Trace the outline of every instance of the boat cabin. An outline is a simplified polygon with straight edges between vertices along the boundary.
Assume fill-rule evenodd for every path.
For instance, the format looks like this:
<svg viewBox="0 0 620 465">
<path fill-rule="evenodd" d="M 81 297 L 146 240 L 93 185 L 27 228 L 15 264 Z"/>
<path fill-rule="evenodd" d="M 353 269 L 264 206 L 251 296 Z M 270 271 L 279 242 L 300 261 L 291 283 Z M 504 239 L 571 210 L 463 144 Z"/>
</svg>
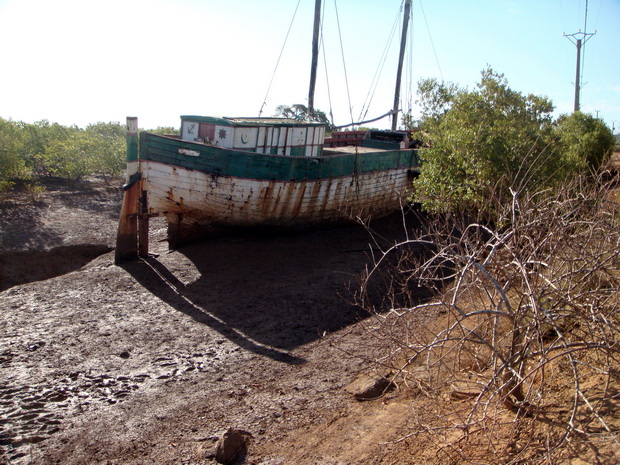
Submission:
<svg viewBox="0 0 620 465">
<path fill-rule="evenodd" d="M 296 120 L 283 118 L 240 118 L 189 116 L 181 116 L 181 138 L 187 141 L 198 142 L 219 147 L 237 150 L 245 150 L 260 153 L 278 155 L 316 157 L 322 155 L 326 127 L 325 123 L 309 122 L 301 122 Z"/>
<path fill-rule="evenodd" d="M 405 148 L 409 148 L 410 141 L 409 132 L 405 131 L 371 130 L 367 131 L 362 141 L 362 146 L 367 147 L 388 150 L 396 150 Z"/>
</svg>

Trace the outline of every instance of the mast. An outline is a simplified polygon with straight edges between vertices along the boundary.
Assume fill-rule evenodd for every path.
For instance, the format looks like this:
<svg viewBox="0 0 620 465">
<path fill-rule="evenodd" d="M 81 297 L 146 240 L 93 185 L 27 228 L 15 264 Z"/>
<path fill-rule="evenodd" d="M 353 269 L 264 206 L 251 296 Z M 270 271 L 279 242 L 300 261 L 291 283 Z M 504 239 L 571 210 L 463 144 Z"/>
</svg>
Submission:
<svg viewBox="0 0 620 465">
<path fill-rule="evenodd" d="M 405 51 L 408 26 L 411 8 L 411 0 L 405 0 L 404 14 L 399 59 L 395 92 L 394 104 L 392 112 L 392 130 L 395 131 L 397 127 L 398 117 L 398 111 L 400 95 L 401 82 L 401 78 Z"/>
<path fill-rule="evenodd" d="M 308 114 L 311 118 L 314 114 L 314 96 L 317 73 L 318 60 L 319 44 L 320 21 L 321 9 L 321 0 L 316 0 L 315 5 L 314 25 L 312 47 L 312 56 L 311 71 L 308 100 Z"/>
</svg>

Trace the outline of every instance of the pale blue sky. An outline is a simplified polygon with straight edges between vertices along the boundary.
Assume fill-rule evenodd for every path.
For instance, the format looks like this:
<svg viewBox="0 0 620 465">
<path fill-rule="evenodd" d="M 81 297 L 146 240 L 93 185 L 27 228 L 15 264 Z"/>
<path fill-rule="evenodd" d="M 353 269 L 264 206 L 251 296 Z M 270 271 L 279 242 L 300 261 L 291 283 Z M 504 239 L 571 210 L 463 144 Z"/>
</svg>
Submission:
<svg viewBox="0 0 620 465">
<path fill-rule="evenodd" d="M 31 122 L 43 119 L 82 126 L 97 121 L 124 121 L 125 116 L 138 116 L 141 127 L 178 126 L 181 113 L 220 116 L 258 116 L 298 0 L 0 0 L 0 117 Z M 620 125 L 620 0 L 473 0 L 469 1 L 413 0 L 412 65 L 405 68 L 403 98 L 415 93 L 419 78 L 434 77 L 472 88 L 487 65 L 504 74 L 513 90 L 547 96 L 554 102 L 558 114 L 573 111 L 576 48 L 562 33 L 595 32 L 585 46 L 581 110 L 598 115 L 618 132 Z M 326 8 L 324 30 L 332 106 L 336 124 L 351 123 L 347 94 L 351 96 L 354 120 L 360 114 L 391 30 L 397 19 L 402 0 L 337 0 L 349 87 L 347 92 L 338 38 L 334 0 L 323 0 Z M 307 103 L 311 35 L 314 0 L 302 0 L 262 115 L 271 117 L 277 104 Z M 398 41 L 395 37 L 367 118 L 386 113 L 392 105 Z M 330 112 L 325 73 L 321 57 L 315 107 Z M 387 128 L 388 120 L 375 125 Z"/>
</svg>

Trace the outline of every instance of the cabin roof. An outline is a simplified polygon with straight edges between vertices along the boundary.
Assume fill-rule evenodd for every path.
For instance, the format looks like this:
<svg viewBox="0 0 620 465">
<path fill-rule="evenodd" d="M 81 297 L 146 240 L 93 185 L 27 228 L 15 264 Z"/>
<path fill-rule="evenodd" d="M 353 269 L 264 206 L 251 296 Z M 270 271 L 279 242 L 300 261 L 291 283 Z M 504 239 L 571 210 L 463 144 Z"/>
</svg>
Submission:
<svg viewBox="0 0 620 465">
<path fill-rule="evenodd" d="M 192 121 L 209 123 L 221 125 L 234 126 L 281 126 L 314 127 L 326 126 L 326 123 L 304 121 L 286 118 L 268 117 L 218 117 L 191 115 L 181 115 L 181 121 Z"/>
</svg>

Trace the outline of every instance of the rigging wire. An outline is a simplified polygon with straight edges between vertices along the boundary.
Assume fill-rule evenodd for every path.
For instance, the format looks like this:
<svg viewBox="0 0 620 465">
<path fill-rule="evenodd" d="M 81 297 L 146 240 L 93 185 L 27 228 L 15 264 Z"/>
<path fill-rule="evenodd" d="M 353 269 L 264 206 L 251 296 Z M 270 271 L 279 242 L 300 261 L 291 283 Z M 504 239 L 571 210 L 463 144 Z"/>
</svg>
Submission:
<svg viewBox="0 0 620 465">
<path fill-rule="evenodd" d="M 444 78 L 440 63 L 439 62 L 438 56 L 435 48 L 434 43 L 425 13 L 424 8 L 422 4 L 422 0 L 419 0 L 420 6 L 422 13 L 426 26 L 429 37 L 435 58 L 439 71 L 441 78 L 442 81 L 444 81 Z"/>
<path fill-rule="evenodd" d="M 323 50 L 323 58 L 326 78 L 326 82 L 328 98 L 329 106 L 329 115 L 332 126 L 334 126 L 333 107 L 331 96 L 331 90 L 329 81 L 329 77 L 327 68 L 327 64 L 326 55 L 324 49 Z"/>
<path fill-rule="evenodd" d="M 583 87 L 583 71 L 585 67 L 585 54 L 586 48 L 585 46 L 587 41 L 583 41 L 581 52 L 582 56 L 580 73 L 580 77 L 581 87 Z M 588 4 L 588 0 L 586 0 L 585 4 L 584 25 L 584 37 L 586 37 L 587 31 Z"/>
<path fill-rule="evenodd" d="M 302 0 L 298 0 L 292 19 L 290 24 L 281 50 L 278 58 L 267 90 L 264 98 L 263 102 L 259 111 L 259 117 L 261 116 L 264 108 L 266 104 L 271 87 L 275 78 L 276 73 L 281 59 L 289 36 L 301 1 Z"/>
<path fill-rule="evenodd" d="M 414 74 L 413 45 L 414 25 L 412 20 L 411 25 L 408 32 L 409 36 L 407 42 L 408 46 L 407 61 L 407 77 L 405 89 L 406 94 L 404 100 L 405 103 L 400 106 L 403 108 L 403 116 L 407 114 L 411 117 L 413 108 L 413 78 Z M 411 13 L 413 17 L 413 10 Z"/>
<path fill-rule="evenodd" d="M 325 46 L 323 32 L 324 19 L 325 9 L 325 2 L 322 5 L 321 24 L 319 49 L 322 51 L 325 72 L 327 91 L 329 106 L 329 115 L 332 126 L 334 126 L 333 107 L 331 96 L 331 90 L 325 50 Z"/>
<path fill-rule="evenodd" d="M 401 5 L 401 9 L 396 17 L 389 35 L 374 76 L 372 80 L 365 100 L 360 111 L 359 120 L 366 118 L 368 112 L 373 99 L 379 84 L 379 79 L 387 61 L 388 53 L 395 36 L 400 19 L 402 9 L 403 9 L 404 1 Z"/>
<path fill-rule="evenodd" d="M 356 122 L 344 125 L 335 126 L 335 129 L 340 129 L 349 127 L 354 126 L 358 126 L 377 121 L 387 117 L 393 115 L 393 111 L 391 110 L 386 113 L 378 117 L 369 120 L 361 121 Z"/>
<path fill-rule="evenodd" d="M 340 24 L 337 5 L 337 0 L 334 0 L 335 11 L 336 13 L 336 18 L 340 43 L 341 52 L 342 56 L 344 72 L 346 87 L 349 106 L 349 111 L 352 124 L 354 121 L 352 113 L 352 108 L 348 78 L 346 65 L 344 53 L 342 37 Z"/>
</svg>

